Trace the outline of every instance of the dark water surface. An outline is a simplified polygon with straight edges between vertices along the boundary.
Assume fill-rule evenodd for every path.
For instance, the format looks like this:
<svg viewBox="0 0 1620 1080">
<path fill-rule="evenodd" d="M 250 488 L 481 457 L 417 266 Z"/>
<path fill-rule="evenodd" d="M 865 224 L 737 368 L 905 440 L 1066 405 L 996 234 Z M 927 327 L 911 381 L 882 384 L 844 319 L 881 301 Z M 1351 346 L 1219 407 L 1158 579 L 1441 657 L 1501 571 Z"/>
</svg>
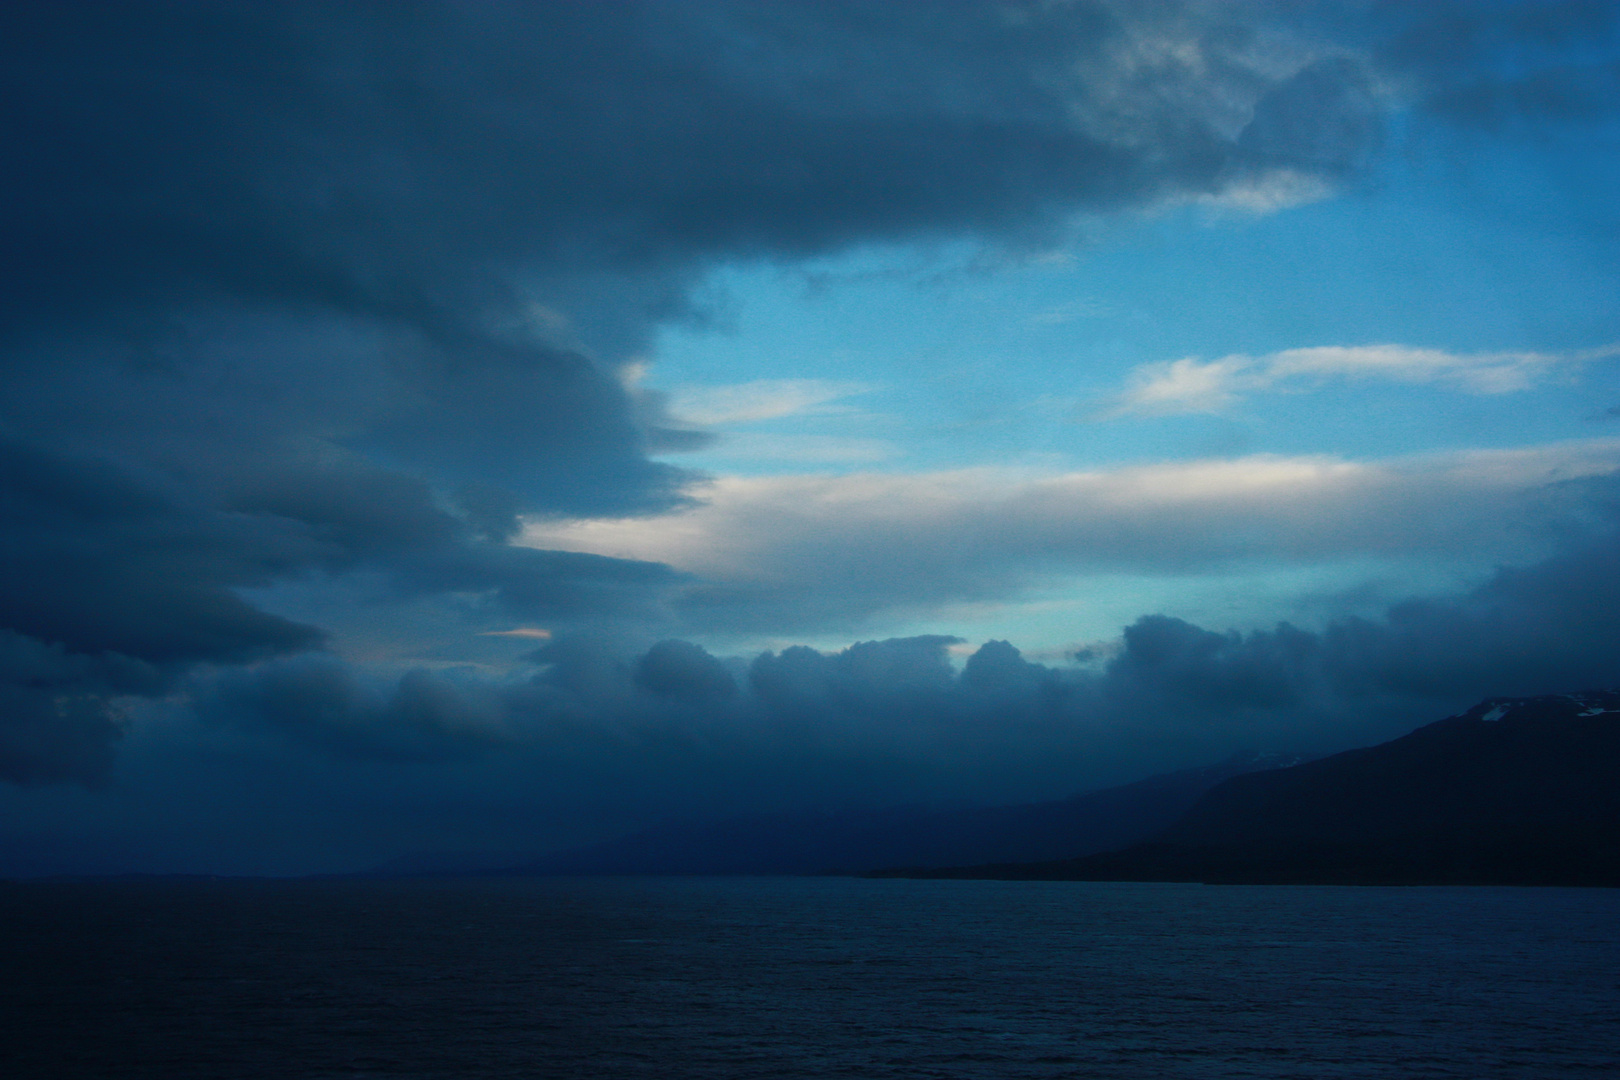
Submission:
<svg viewBox="0 0 1620 1080">
<path fill-rule="evenodd" d="M 698 1077 L 1620 1077 L 1620 890 L 1272 887 L 814 879 L 586 879 L 382 882 L 146 882 L 0 884 L 0 1076 L 31 1077 Z"/>
</svg>

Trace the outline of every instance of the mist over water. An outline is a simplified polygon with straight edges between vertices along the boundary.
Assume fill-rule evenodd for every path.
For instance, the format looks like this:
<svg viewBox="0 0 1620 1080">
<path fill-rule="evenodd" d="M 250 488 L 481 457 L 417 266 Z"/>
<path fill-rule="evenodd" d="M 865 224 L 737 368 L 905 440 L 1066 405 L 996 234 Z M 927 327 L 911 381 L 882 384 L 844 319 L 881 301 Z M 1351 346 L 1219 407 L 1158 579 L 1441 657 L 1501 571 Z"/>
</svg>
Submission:
<svg viewBox="0 0 1620 1080">
<path fill-rule="evenodd" d="M 762 878 L 464 880 L 460 881 L 155 881 L 10 884 L 0 890 L 0 1011 L 9 1018 L 0 1063 L 6 1076 L 230 1077 L 1526 1077 L 1610 1075 L 1620 1057 L 1620 890 L 1279 887 Z"/>
</svg>

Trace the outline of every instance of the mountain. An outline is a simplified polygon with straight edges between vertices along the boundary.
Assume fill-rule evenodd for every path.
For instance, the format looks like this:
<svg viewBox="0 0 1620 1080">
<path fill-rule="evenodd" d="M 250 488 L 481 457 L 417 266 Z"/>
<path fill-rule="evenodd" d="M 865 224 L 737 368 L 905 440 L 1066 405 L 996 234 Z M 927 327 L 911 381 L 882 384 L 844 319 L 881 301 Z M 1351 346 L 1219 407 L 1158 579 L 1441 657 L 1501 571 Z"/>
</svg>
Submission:
<svg viewBox="0 0 1620 1080">
<path fill-rule="evenodd" d="M 816 815 L 780 815 L 741 817 L 715 823 L 674 825 L 651 829 L 618 839 L 535 858 L 493 872 L 512 874 L 810 874 L 839 871 L 860 873 L 891 865 L 942 866 L 972 862 L 1052 859 L 1109 850 L 1156 833 L 1175 821 L 1207 790 L 1229 777 L 1279 764 L 1270 758 L 1239 756 L 1221 764 L 1156 776 L 1130 784 L 1055 801 L 974 809 L 891 808 Z M 437 856 L 428 864 L 419 859 L 382 868 L 378 872 L 425 872 L 426 865 L 442 866 L 451 873 L 449 856 Z"/>
<path fill-rule="evenodd" d="M 1275 771 L 1235 776 L 1209 789 L 1178 821 L 1151 839 L 1115 851 L 1075 858 L 892 873 L 903 876 L 1282 883 L 1620 885 L 1620 691 L 1598 691 L 1529 698 L 1495 698 L 1392 741 Z"/>
</svg>

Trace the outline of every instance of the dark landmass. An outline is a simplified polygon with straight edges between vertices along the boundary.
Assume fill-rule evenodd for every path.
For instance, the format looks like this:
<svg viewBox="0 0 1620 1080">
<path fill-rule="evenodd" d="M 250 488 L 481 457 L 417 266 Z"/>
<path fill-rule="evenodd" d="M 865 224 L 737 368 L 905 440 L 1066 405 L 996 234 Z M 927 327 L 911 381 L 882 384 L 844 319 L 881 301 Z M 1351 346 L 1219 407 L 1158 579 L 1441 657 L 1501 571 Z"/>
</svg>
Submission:
<svg viewBox="0 0 1620 1080">
<path fill-rule="evenodd" d="M 893 865 L 946 866 L 975 862 L 1043 860 L 1111 850 L 1153 835 L 1175 822 L 1204 792 L 1232 776 L 1281 764 L 1274 759 L 1246 754 L 1217 765 L 1160 775 L 1119 787 L 1086 793 L 1062 800 L 985 808 L 936 809 L 908 807 L 814 815 L 768 815 L 741 817 L 715 823 L 683 824 L 650 829 L 609 841 L 541 856 L 434 854 L 402 858 L 372 870 L 369 876 L 673 874 L 791 874 L 862 873 Z"/>
<path fill-rule="evenodd" d="M 880 876 L 1041 880 L 1118 880 L 1229 883 L 1363 884 L 1460 884 L 1620 886 L 1620 692 L 1603 691 L 1520 699 L 1494 698 L 1393 741 L 1278 770 L 1235 776 L 1211 788 L 1177 822 L 1151 839 L 1113 851 L 1063 859 L 884 871 Z"/>
</svg>

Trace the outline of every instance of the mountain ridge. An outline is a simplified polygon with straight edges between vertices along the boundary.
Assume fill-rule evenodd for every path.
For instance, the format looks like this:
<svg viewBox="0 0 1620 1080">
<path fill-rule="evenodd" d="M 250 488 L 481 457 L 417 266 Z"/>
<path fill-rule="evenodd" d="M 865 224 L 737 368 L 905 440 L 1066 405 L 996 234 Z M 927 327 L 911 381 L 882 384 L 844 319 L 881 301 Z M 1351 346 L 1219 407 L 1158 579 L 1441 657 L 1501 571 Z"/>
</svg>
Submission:
<svg viewBox="0 0 1620 1080">
<path fill-rule="evenodd" d="M 1248 883 L 1620 885 L 1620 691 L 1600 690 L 1525 698 L 1488 698 L 1469 709 L 1382 744 L 1351 750 L 1285 769 L 1234 776 L 1212 787 L 1176 822 L 1152 838 L 1115 850 L 1056 860 L 887 870 L 881 876 L 1089 880 L 1140 880 Z"/>
</svg>

